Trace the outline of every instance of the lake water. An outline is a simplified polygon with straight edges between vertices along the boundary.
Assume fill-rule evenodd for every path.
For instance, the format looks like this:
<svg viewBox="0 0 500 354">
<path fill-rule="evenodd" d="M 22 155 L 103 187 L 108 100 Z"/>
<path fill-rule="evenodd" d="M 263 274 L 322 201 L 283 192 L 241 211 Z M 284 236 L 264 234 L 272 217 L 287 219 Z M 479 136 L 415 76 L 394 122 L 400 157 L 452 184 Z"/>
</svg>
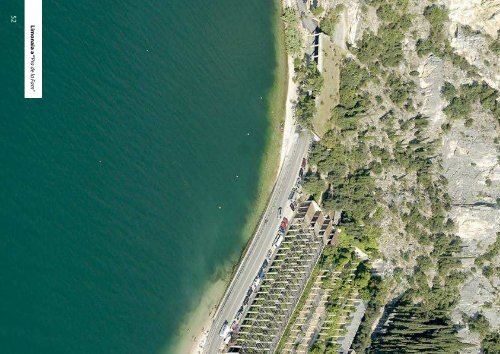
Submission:
<svg viewBox="0 0 500 354">
<path fill-rule="evenodd" d="M 156 353 L 173 344 L 181 322 L 201 299 L 203 290 L 229 259 L 235 260 L 245 243 L 240 232 L 255 198 L 260 164 L 269 132 L 265 98 L 272 86 L 275 61 L 272 23 L 275 7 L 271 0 L 238 1 L 124 0 L 61 1 L 44 0 L 44 99 L 23 100 L 23 1 L 3 0 L 0 4 L 0 134 L 0 353 Z M 8 23 L 9 15 L 18 15 L 17 24 Z"/>
</svg>

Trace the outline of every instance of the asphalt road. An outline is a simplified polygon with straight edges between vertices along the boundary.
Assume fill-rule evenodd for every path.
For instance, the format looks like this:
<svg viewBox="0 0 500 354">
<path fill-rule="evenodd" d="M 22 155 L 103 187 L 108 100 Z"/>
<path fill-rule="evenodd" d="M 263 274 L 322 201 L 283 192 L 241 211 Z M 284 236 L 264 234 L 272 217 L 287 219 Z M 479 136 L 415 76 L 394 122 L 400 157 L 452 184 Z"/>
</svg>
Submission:
<svg viewBox="0 0 500 354">
<path fill-rule="evenodd" d="M 286 156 L 282 167 L 280 171 L 269 203 L 259 225 L 256 233 L 225 294 L 218 308 L 205 345 L 204 353 L 211 354 L 219 353 L 224 340 L 218 334 L 225 320 L 231 324 L 238 310 L 242 305 L 247 292 L 266 257 L 268 251 L 271 247 L 273 241 L 277 234 L 280 223 L 282 219 L 277 217 L 278 207 L 282 206 L 284 217 L 291 213 L 289 206 L 288 196 L 296 182 L 303 157 L 305 158 L 310 141 L 309 133 L 302 132 L 292 145 Z"/>
</svg>

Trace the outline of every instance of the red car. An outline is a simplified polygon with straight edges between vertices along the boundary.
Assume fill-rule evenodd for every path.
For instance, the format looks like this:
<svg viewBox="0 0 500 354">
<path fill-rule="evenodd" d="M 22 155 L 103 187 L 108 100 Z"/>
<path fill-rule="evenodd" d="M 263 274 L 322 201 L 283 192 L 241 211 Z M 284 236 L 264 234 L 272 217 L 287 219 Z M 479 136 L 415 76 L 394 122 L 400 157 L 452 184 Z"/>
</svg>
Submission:
<svg viewBox="0 0 500 354">
<path fill-rule="evenodd" d="M 285 217 L 284 217 L 281 223 L 280 228 L 285 229 L 286 229 L 286 228 L 288 224 L 288 219 Z"/>
</svg>

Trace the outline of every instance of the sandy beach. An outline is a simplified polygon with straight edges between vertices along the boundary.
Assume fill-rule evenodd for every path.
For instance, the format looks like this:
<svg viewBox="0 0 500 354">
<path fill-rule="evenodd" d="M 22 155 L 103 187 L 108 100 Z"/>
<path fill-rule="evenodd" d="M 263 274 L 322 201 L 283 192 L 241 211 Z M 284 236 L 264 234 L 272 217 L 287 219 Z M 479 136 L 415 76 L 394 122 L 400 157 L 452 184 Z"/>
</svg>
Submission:
<svg viewBox="0 0 500 354">
<path fill-rule="evenodd" d="M 288 82 L 287 93 L 286 106 L 284 126 L 283 133 L 283 138 L 280 155 L 280 168 L 283 163 L 286 153 L 289 149 L 293 140 L 296 124 L 294 117 L 293 105 L 297 98 L 297 85 L 293 82 L 294 71 L 293 58 L 289 55 L 287 59 L 288 63 Z"/>
<path fill-rule="evenodd" d="M 223 280 L 219 280 L 205 291 L 202 301 L 198 305 L 196 310 L 188 320 L 186 324 L 181 331 L 177 347 L 173 348 L 168 348 L 165 352 L 201 354 L 203 351 L 204 344 L 219 302 L 222 297 L 227 285 L 227 283 Z"/>
</svg>

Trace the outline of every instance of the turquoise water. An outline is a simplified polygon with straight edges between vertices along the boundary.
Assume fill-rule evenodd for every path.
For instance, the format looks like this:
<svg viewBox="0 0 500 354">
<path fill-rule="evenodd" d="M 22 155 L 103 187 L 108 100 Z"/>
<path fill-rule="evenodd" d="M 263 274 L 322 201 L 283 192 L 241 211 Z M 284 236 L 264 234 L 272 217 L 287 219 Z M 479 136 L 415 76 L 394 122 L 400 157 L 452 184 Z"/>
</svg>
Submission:
<svg viewBox="0 0 500 354">
<path fill-rule="evenodd" d="M 271 0 L 237 1 L 125 0 L 59 1 L 44 0 L 44 99 L 23 100 L 23 54 L 22 1 L 4 0 L 0 3 L 0 14 L 18 14 L 18 24 L 0 23 L 0 227 L 0 353 L 157 353 L 174 342 L 181 322 L 201 299 L 203 289 L 220 270 L 223 263 L 236 257 L 245 243 L 240 234 L 257 189 L 258 171 L 268 132 L 265 98 L 272 86 L 275 61 L 272 24 L 275 8 Z"/>
</svg>

